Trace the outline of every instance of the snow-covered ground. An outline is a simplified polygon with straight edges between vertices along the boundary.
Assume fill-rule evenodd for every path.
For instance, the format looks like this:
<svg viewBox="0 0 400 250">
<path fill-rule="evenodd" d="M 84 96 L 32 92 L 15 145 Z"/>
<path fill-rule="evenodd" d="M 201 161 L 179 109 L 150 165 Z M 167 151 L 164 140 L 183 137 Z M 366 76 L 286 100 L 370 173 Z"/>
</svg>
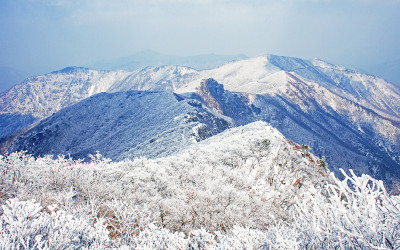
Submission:
<svg viewBox="0 0 400 250">
<path fill-rule="evenodd" d="M 71 159 L 46 157 L 35 158 L 20 152 L 0 157 L 1 177 L 0 201 L 3 205 L 0 216 L 1 226 L 0 249 L 16 248 L 31 249 L 78 248 L 83 247 L 97 249 L 119 248 L 160 249 L 277 249 L 394 248 L 400 247 L 400 200 L 398 196 L 388 196 L 382 183 L 365 175 L 358 177 L 349 172 L 345 180 L 340 181 L 330 174 L 323 162 L 308 152 L 308 145 L 298 145 L 286 139 L 281 133 L 264 122 L 257 122 L 241 127 L 232 128 L 192 146 L 176 155 L 163 158 L 151 159 L 142 158 L 113 162 L 93 154 L 91 162 L 85 163 Z"/>
</svg>

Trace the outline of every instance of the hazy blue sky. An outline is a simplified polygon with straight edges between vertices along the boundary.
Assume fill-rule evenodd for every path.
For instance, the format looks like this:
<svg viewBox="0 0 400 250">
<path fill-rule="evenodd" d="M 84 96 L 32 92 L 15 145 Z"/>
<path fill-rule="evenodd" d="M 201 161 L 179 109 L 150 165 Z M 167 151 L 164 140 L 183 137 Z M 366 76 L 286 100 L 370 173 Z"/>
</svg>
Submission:
<svg viewBox="0 0 400 250">
<path fill-rule="evenodd" d="M 26 71 L 47 72 L 70 65 L 81 65 L 99 60 L 127 56 L 144 49 L 150 49 L 163 53 L 179 55 L 192 55 L 205 53 L 232 54 L 244 53 L 250 56 L 269 53 L 307 58 L 318 57 L 335 63 L 359 66 L 374 62 L 378 63 L 400 59 L 400 0 L 290 0 L 273 1 L 265 0 L 108 0 L 0 0 L 0 66 L 9 66 Z"/>
</svg>

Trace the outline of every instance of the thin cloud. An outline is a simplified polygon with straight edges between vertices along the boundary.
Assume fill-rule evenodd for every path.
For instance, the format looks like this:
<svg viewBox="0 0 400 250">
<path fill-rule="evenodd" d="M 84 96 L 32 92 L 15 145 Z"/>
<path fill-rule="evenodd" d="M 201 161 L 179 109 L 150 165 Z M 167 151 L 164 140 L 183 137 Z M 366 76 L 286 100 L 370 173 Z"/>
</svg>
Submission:
<svg viewBox="0 0 400 250">
<path fill-rule="evenodd" d="M 80 64 L 88 60 L 106 59 L 131 54 L 144 49 L 151 49 L 170 54 L 179 54 L 190 55 L 204 53 L 234 54 L 241 53 L 252 55 L 270 53 L 310 58 L 317 57 L 344 64 L 357 64 L 364 61 L 379 60 L 399 55 L 400 31 L 399 1 L 391 0 L 291 0 L 272 1 L 268 0 L 112 0 L 16 0 L 12 1 L 0 1 L 0 25 L 1 33 L 0 64 L 7 65 L 42 65 L 54 65 Z"/>
</svg>

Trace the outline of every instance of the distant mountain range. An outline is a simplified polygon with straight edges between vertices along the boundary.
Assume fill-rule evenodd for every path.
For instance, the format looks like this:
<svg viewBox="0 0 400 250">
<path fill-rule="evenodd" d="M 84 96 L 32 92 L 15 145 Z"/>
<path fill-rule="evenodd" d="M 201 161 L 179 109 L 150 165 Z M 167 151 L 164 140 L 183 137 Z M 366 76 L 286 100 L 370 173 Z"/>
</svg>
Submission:
<svg viewBox="0 0 400 250">
<path fill-rule="evenodd" d="M 240 60 L 248 58 L 247 56 L 242 54 L 234 55 L 227 55 L 207 54 L 192 56 L 182 56 L 168 55 L 149 50 L 141 51 L 133 55 L 112 60 L 104 61 L 88 65 L 90 68 L 102 70 L 121 70 L 132 71 L 149 66 L 155 67 L 169 65 L 175 65 L 189 67 L 198 70 L 211 69 L 222 65 L 227 62 Z"/>
<path fill-rule="evenodd" d="M 15 69 L 11 67 L 0 66 L 0 92 L 6 91 L 15 85 L 23 81 L 23 80 L 29 76 L 29 74 L 20 70 Z"/>
<path fill-rule="evenodd" d="M 324 158 L 331 170 L 336 171 L 340 168 L 356 170 L 384 180 L 389 187 L 400 181 L 400 89 L 380 78 L 331 64 L 318 59 L 309 60 L 271 55 L 265 55 L 232 62 L 211 69 L 201 70 L 180 66 L 162 66 L 141 68 L 131 72 L 120 70 L 110 71 L 71 67 L 45 75 L 26 79 L 23 83 L 0 95 L 0 117 L 3 122 L 0 133 L 3 138 L 3 147 L 10 151 L 25 150 L 35 155 L 52 154 L 67 154 L 81 158 L 98 150 L 102 154 L 116 160 L 141 156 L 155 157 L 173 154 L 190 144 L 217 134 L 229 127 L 241 125 L 260 120 L 267 121 L 289 139 L 298 144 L 307 144 L 317 156 Z M 41 122 L 27 131 L 16 133 L 36 121 Z"/>
<path fill-rule="evenodd" d="M 400 64 L 400 59 L 397 59 L 393 60 L 393 59 L 385 62 L 377 63 L 366 63 L 365 65 L 361 65 L 362 68 L 368 72 L 375 75 L 379 75 L 380 76 L 386 80 L 391 82 L 398 86 L 400 86 L 400 70 L 399 72 Z"/>
</svg>

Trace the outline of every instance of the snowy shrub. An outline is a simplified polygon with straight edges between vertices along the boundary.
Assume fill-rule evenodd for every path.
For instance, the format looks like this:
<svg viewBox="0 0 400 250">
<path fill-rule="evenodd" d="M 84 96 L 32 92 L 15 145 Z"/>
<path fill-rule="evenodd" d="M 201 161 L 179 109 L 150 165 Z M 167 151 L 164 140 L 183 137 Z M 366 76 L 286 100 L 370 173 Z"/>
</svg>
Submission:
<svg viewBox="0 0 400 250">
<path fill-rule="evenodd" d="M 149 225 L 149 227 L 142 231 L 138 236 L 134 238 L 133 242 L 131 242 L 131 246 L 137 249 L 186 249 L 188 245 L 183 233 L 175 232 L 174 234 L 167 229 L 158 228 L 153 225 Z"/>
<path fill-rule="evenodd" d="M 353 247 L 365 249 L 400 248 L 400 206 L 399 197 L 392 197 L 388 195 L 383 185 L 382 181 L 377 181 L 367 175 L 363 175 L 358 177 L 350 170 L 351 175 L 349 176 L 342 170 L 345 180 L 339 180 L 332 174 L 331 178 L 335 182 L 326 186 L 326 195 L 321 192 L 310 193 L 309 198 L 298 203 L 298 212 L 295 224 L 297 227 L 303 247 L 312 248 L 323 248 L 327 249 L 338 248 L 351 248 Z"/>
<path fill-rule="evenodd" d="M 216 235 L 215 238 L 218 244 L 217 250 L 218 248 L 233 249 L 257 249 L 265 247 L 265 243 L 267 239 L 267 235 L 265 231 L 237 226 L 235 226 L 226 233 L 220 232 L 215 232 Z"/>
<path fill-rule="evenodd" d="M 4 249 L 66 249 L 87 247 L 96 249 L 101 247 L 108 243 L 108 234 L 101 220 L 92 223 L 86 218 L 82 216 L 69 214 L 62 210 L 55 211 L 56 205 L 49 208 L 50 214 L 44 211 L 41 206 L 33 201 L 20 201 L 17 199 L 10 199 L 3 207 L 3 213 L 1 217 L 1 231 L 0 246 Z"/>
<path fill-rule="evenodd" d="M 280 222 L 270 227 L 266 233 L 265 239 L 265 243 L 264 247 L 268 249 L 298 249 L 307 248 L 306 246 L 300 247 L 302 243 L 307 243 L 305 242 L 301 242 L 299 237 L 300 237 L 301 232 L 299 232 L 297 228 L 291 223 Z"/>
<path fill-rule="evenodd" d="M 248 249 L 256 248 L 275 249 L 325 249 L 336 248 L 351 249 L 400 248 L 400 198 L 387 193 L 382 183 L 366 175 L 358 177 L 351 173 L 342 180 L 328 174 L 321 161 L 300 146 L 286 140 L 280 133 L 263 123 L 257 123 L 244 127 L 236 128 L 205 140 L 177 155 L 151 160 L 144 158 L 115 162 L 102 158 L 100 154 L 93 155 L 90 163 L 59 156 L 55 158 L 48 156 L 35 158 L 22 152 L 0 157 L 0 177 L 2 209 L 0 213 L 1 226 L 0 249 L 27 248 L 49 248 L 54 249 L 77 248 L 104 248 L 108 247 L 158 249 Z"/>
<path fill-rule="evenodd" d="M 24 249 L 39 248 L 43 248 L 44 244 L 42 241 L 43 236 L 47 236 L 47 228 L 50 223 L 50 218 L 47 216 L 42 216 L 41 213 L 42 207 L 33 201 L 20 201 L 17 199 L 11 199 L 7 201 L 7 205 L 2 205 L 3 212 L 1 219 L 1 246 L 5 249 L 4 247 L 9 246 L 9 248 L 20 248 Z"/>
</svg>

